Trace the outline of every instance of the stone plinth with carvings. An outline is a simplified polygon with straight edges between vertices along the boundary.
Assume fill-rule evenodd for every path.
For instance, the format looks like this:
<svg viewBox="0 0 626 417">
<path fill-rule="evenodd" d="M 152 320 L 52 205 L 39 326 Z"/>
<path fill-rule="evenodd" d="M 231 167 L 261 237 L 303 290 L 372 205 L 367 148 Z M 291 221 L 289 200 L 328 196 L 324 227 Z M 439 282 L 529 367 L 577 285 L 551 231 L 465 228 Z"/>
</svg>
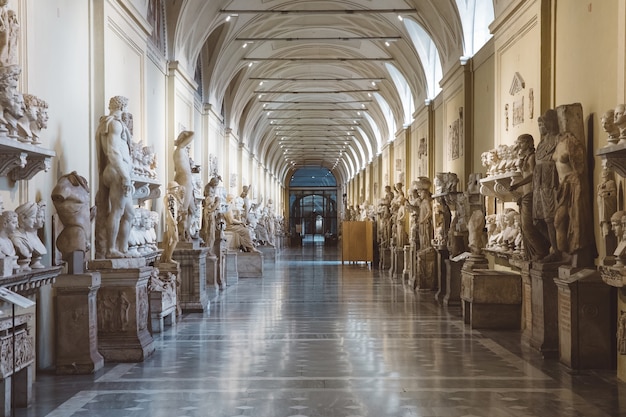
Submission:
<svg viewBox="0 0 626 417">
<path fill-rule="evenodd" d="M 178 292 L 179 304 L 183 312 L 203 312 L 210 309 L 206 281 L 206 261 L 208 252 L 208 248 L 200 246 L 200 242 L 197 238 L 190 242 L 179 242 L 173 254 L 173 259 L 180 264 L 180 277 L 179 275 L 180 287 Z"/>
<path fill-rule="evenodd" d="M 149 311 L 149 302 L 147 285 L 154 268 L 150 266 L 145 266 L 145 258 L 122 258 L 118 259 L 104 259 L 89 261 L 89 270 L 98 271 L 101 276 L 101 286 L 97 295 L 98 338 L 98 350 L 107 362 L 141 362 L 151 355 L 155 350 L 153 338 L 148 329 Z"/>
<path fill-rule="evenodd" d="M 56 374 L 91 374 L 102 368 L 104 364 L 104 357 L 98 352 L 97 299 L 97 293 L 101 283 L 101 275 L 97 272 L 77 274 L 62 274 L 57 277 L 54 287 L 56 291 Z"/>
</svg>

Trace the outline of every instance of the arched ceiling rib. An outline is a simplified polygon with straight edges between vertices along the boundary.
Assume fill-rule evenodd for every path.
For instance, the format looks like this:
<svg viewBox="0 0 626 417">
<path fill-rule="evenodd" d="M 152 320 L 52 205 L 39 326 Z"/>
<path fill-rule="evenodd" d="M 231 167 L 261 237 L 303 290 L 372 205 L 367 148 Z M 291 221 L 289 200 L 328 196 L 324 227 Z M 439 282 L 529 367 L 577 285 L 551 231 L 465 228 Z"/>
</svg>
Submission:
<svg viewBox="0 0 626 417">
<path fill-rule="evenodd" d="M 427 97 L 431 74 L 426 74 L 418 53 L 399 15 L 409 17 L 423 27 L 438 51 L 444 72 L 456 64 L 463 51 L 463 31 L 456 0 L 362 0 L 345 1 L 315 0 L 173 0 L 169 17 L 170 58 L 192 69 L 202 50 L 203 100 L 215 106 L 225 105 L 225 122 L 267 169 L 285 184 L 288 173 L 301 166 L 316 165 L 330 169 L 340 183 L 344 183 L 371 161 L 392 138 L 388 135 L 406 124 L 406 116 Z"/>
</svg>

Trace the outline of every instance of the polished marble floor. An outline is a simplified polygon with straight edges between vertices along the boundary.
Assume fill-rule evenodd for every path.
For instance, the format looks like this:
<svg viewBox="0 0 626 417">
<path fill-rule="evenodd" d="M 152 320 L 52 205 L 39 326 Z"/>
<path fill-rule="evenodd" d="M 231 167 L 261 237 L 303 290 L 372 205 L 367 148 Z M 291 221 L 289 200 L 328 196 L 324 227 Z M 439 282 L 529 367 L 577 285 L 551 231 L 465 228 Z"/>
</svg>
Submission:
<svg viewBox="0 0 626 417">
<path fill-rule="evenodd" d="M 81 417 L 225 417 L 244 416 L 267 417 L 517 417 L 578 416 L 583 417 L 626 416 L 626 385 L 616 382 L 613 371 L 587 371 L 574 374 L 554 360 L 545 360 L 521 344 L 519 332 L 481 332 L 469 329 L 461 320 L 459 307 L 445 308 L 435 303 L 432 293 L 416 294 L 404 289 L 403 284 L 362 264 L 341 265 L 338 249 L 306 244 L 300 248 L 282 250 L 274 263 L 266 263 L 263 279 L 246 278 L 216 294 L 209 313 L 183 315 L 178 324 L 155 336 L 156 353 L 143 363 L 107 364 L 97 375 L 68 377 L 40 374 L 34 387 L 35 403 L 28 409 L 17 409 L 15 416 Z"/>
</svg>

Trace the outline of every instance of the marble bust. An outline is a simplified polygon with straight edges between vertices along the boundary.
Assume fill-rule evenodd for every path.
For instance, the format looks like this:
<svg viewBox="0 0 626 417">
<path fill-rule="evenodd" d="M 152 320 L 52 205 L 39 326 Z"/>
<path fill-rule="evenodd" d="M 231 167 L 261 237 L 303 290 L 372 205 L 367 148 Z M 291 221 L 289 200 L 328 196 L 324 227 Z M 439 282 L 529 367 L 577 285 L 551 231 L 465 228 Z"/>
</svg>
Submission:
<svg viewBox="0 0 626 417">
<path fill-rule="evenodd" d="M 615 124 L 615 109 L 609 109 L 602 115 L 601 120 L 601 125 L 604 131 L 608 134 L 607 141 L 610 144 L 615 144 L 619 141 L 620 133 L 620 129 Z"/>
<path fill-rule="evenodd" d="M 620 104 L 615 107 L 614 112 L 614 124 L 619 130 L 619 141 L 623 143 L 626 141 L 626 104 Z"/>
<path fill-rule="evenodd" d="M 32 261 L 47 253 L 46 248 L 37 235 L 37 229 L 39 224 L 38 218 L 41 208 L 39 204 L 32 202 L 27 202 L 17 207 L 15 211 L 18 217 L 18 227 L 10 236 L 19 258 L 20 265 L 25 269 L 31 269 L 28 265 Z M 32 267 L 37 268 L 43 268 L 43 265 L 33 263 Z"/>
</svg>

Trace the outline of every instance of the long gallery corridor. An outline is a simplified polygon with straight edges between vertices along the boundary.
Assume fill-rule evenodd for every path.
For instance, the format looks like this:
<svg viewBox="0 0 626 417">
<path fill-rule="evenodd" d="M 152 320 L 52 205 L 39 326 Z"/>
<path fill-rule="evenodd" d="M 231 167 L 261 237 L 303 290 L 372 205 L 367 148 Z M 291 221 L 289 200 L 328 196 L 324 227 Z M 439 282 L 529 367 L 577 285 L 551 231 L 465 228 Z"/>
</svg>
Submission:
<svg viewBox="0 0 626 417">
<path fill-rule="evenodd" d="M 97 375 L 71 377 L 40 374 L 34 387 L 35 404 L 28 409 L 16 409 L 15 416 L 164 417 L 202 416 L 219 417 L 245 416 L 268 417 L 403 417 L 413 416 L 434 417 L 577 416 L 594 417 L 626 415 L 626 407 L 620 405 L 620 389 L 613 372 L 586 371 L 575 376 L 555 360 L 542 360 L 538 353 L 520 348 L 519 332 L 478 332 L 463 324 L 459 307 L 446 309 L 436 303 L 432 293 L 416 294 L 404 289 L 402 283 L 362 264 L 341 265 L 339 250 L 318 245 L 306 245 L 301 248 L 280 250 L 276 263 L 266 262 L 263 279 L 243 278 L 214 297 L 209 314 L 184 314 L 178 324 L 155 336 L 156 353 L 143 363 L 107 364 Z"/>
</svg>

